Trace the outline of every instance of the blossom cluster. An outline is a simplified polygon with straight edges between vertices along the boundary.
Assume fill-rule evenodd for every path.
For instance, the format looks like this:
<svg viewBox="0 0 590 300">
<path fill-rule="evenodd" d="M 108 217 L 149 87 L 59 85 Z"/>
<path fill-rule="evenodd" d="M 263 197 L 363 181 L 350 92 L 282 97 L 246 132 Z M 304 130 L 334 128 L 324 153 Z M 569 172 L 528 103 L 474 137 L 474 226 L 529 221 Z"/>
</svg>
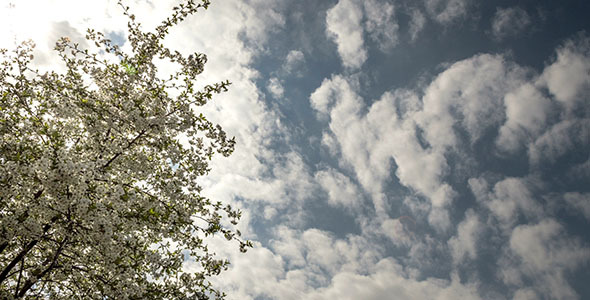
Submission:
<svg viewBox="0 0 590 300">
<path fill-rule="evenodd" d="M 241 239 L 238 231 L 223 225 L 237 222 L 241 213 L 228 205 L 213 202 L 201 196 L 197 180 L 209 172 L 208 162 L 215 153 L 231 155 L 236 140 L 227 136 L 221 126 L 211 123 L 197 110 L 217 93 L 227 90 L 229 82 L 216 83 L 199 90 L 195 88 L 195 76 L 202 72 L 207 57 L 197 52 L 186 57 L 161 45 L 169 29 L 198 9 L 207 7 L 209 2 L 184 1 L 154 32 L 144 32 L 129 9 L 120 3 L 129 19 L 128 27 L 132 53 L 125 53 L 99 32 L 89 30 L 86 37 L 104 52 L 113 54 L 120 59 L 114 62 L 79 47 L 67 38 L 60 39 L 55 47 L 66 66 L 65 73 L 50 72 L 41 74 L 30 67 L 33 43 L 24 43 L 12 53 L 2 49 L 3 60 L 0 73 L 0 298 L 97 299 L 193 299 L 222 298 L 223 294 L 212 287 L 207 278 L 219 274 L 229 263 L 209 251 L 203 240 L 206 236 L 221 234 L 229 240 L 236 240 L 243 252 L 252 244 Z M 181 67 L 168 79 L 158 79 L 154 59 L 168 59 Z M 181 270 L 186 255 L 202 265 L 200 272 L 188 273 Z"/>
</svg>

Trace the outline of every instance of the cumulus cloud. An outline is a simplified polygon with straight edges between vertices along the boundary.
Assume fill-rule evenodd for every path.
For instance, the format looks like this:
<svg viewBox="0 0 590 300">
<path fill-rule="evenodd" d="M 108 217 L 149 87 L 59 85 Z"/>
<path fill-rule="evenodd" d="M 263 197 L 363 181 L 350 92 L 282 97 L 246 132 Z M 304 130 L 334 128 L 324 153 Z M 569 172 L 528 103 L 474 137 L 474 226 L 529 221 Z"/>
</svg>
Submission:
<svg viewBox="0 0 590 300">
<path fill-rule="evenodd" d="M 468 132 L 472 143 L 477 141 L 485 131 L 501 124 L 504 117 L 502 98 L 522 81 L 522 71 L 506 62 L 501 56 L 481 55 L 454 64 L 441 74 L 426 88 L 422 100 L 413 92 L 400 90 L 385 94 L 363 113 L 364 109 L 363 99 L 359 97 L 349 79 L 337 75 L 325 81 L 310 97 L 312 106 L 325 118 L 329 120 L 330 131 L 338 142 L 343 161 L 353 168 L 361 185 L 373 195 L 374 203 L 378 211 L 386 209 L 385 199 L 378 197 L 382 191 L 381 184 L 391 176 L 392 162 L 395 162 L 395 174 L 401 183 L 429 199 L 432 209 L 428 220 L 442 229 L 449 227 L 447 208 L 457 194 L 451 186 L 443 182 L 449 167 L 444 153 L 460 145 L 455 128 L 459 123 Z M 423 145 L 420 134 L 428 145 Z"/>
<path fill-rule="evenodd" d="M 504 98 L 504 103 L 506 107 L 506 120 L 500 129 L 499 135 L 496 141 L 498 148 L 504 151 L 511 152 L 515 152 L 533 141 L 544 130 L 547 125 L 547 120 L 550 115 L 552 105 L 551 100 L 544 96 L 539 89 L 530 83 L 527 83 L 507 94 Z"/>
<path fill-rule="evenodd" d="M 366 114 L 362 114 L 363 108 L 363 101 L 356 93 L 353 87 L 346 78 L 337 75 L 326 81 L 310 96 L 311 104 L 324 118 L 328 118 L 330 131 L 338 142 L 339 148 L 344 162 L 353 168 L 360 183 L 373 197 L 375 207 L 379 213 L 386 209 L 385 200 L 381 195 L 383 182 L 390 178 L 392 163 L 397 164 L 397 175 L 402 183 L 407 185 L 432 198 L 433 206 L 444 207 L 453 191 L 447 186 L 441 185 L 440 177 L 444 170 L 444 159 L 441 153 L 436 153 L 422 148 L 415 134 L 415 125 L 411 119 L 403 119 L 397 115 L 397 108 L 411 112 L 417 109 L 418 99 L 414 93 L 401 91 L 396 94 L 385 93 L 382 98 L 371 106 Z"/>
<path fill-rule="evenodd" d="M 348 177 L 334 169 L 330 168 L 331 169 L 319 171 L 315 175 L 315 179 L 328 194 L 328 203 L 335 206 L 342 206 L 351 210 L 358 209 L 362 203 L 361 195 L 357 189 L 356 185 Z"/>
<path fill-rule="evenodd" d="M 547 295 L 554 299 L 578 299 L 577 295 L 565 278 L 565 271 L 576 269 L 590 260 L 590 249 L 575 239 L 568 237 L 563 227 L 553 219 L 546 219 L 534 225 L 522 225 L 515 228 L 510 237 L 510 250 L 519 264 L 504 268 L 503 278 L 506 283 L 521 286 L 525 284 L 523 280 L 532 279 L 536 289 L 543 295 Z"/>
<path fill-rule="evenodd" d="M 551 163 L 575 147 L 586 148 L 589 142 L 587 137 L 589 129 L 588 119 L 589 111 L 582 104 L 590 95 L 590 43 L 588 38 L 584 36 L 579 36 L 568 41 L 557 50 L 557 57 L 544 69 L 542 73 L 529 80 L 524 82 L 521 86 L 505 95 L 504 102 L 506 109 L 506 119 L 504 124 L 500 129 L 496 144 L 500 150 L 510 153 L 516 152 L 525 147 L 528 151 L 530 163 L 535 166 L 542 164 Z M 572 116 L 573 111 L 577 109 L 576 116 Z M 545 90 L 549 91 L 551 95 L 546 95 Z"/>
<path fill-rule="evenodd" d="M 477 257 L 477 246 L 478 236 L 482 229 L 482 225 L 479 220 L 478 216 L 470 209 L 466 214 L 465 218 L 458 226 L 457 235 L 451 238 L 448 243 L 451 248 L 453 259 L 455 263 L 461 262 L 465 256 L 472 260 Z"/>
<path fill-rule="evenodd" d="M 526 11 L 519 7 L 511 7 L 507 8 L 498 8 L 492 20 L 492 33 L 494 38 L 500 40 L 507 37 L 516 36 L 527 29 L 532 23 L 531 19 L 529 15 Z"/>
<path fill-rule="evenodd" d="M 310 96 L 310 102 L 322 122 L 328 126 L 323 135 L 324 144 L 329 145 L 330 153 L 338 157 L 342 168 L 352 171 L 363 191 L 354 189 L 351 179 L 330 168 L 315 173 L 314 179 L 328 194 L 330 204 L 351 207 L 357 205 L 343 199 L 357 199 L 353 194 L 365 192 L 371 197 L 378 217 L 370 224 L 372 232 L 387 236 L 394 245 L 407 252 L 406 263 L 420 268 L 436 262 L 429 258 L 447 254 L 457 267 L 468 260 L 477 260 L 480 236 L 485 226 L 498 226 L 496 246 L 506 248 L 505 256 L 499 261 L 502 267 L 499 273 L 503 281 L 514 288 L 516 300 L 530 298 L 550 292 L 540 286 L 559 283 L 562 287 L 553 292 L 556 298 L 574 295 L 563 274 L 575 268 L 566 260 L 587 261 L 585 246 L 564 234 L 564 228 L 556 222 L 542 220 L 552 213 L 545 210 L 535 193 L 536 179 L 498 176 L 472 178 L 468 182 L 478 204 L 488 216 L 476 214 L 474 210 L 468 210 L 463 220 L 458 224 L 456 234 L 445 241 L 429 234 L 417 237 L 398 219 L 389 217 L 391 201 L 384 192 L 386 181 L 396 179 L 412 193 L 412 199 L 427 199 L 422 204 L 417 200 L 403 201 L 413 212 L 425 212 L 427 220 L 434 229 L 449 229 L 451 224 L 449 212 L 458 193 L 447 180 L 451 167 L 447 155 L 481 141 L 489 130 L 497 130 L 498 136 L 491 144 L 507 151 L 529 145 L 529 154 L 532 158 L 537 153 L 558 157 L 573 149 L 561 140 L 549 143 L 566 145 L 565 150 L 547 150 L 542 142 L 557 125 L 584 121 L 558 120 L 551 112 L 558 100 L 539 91 L 548 84 L 526 70 L 508 61 L 501 56 L 479 55 L 450 65 L 421 91 L 397 90 L 387 92 L 369 105 L 358 93 L 359 85 L 353 76 L 334 75 L 326 79 Z M 460 280 L 445 281 L 428 279 L 418 280 L 412 272 L 403 268 L 394 260 L 382 258 L 379 250 L 363 257 L 364 250 L 370 242 L 359 236 L 339 239 L 323 231 L 314 229 L 299 231 L 285 227 L 276 233 L 272 248 L 275 254 L 285 258 L 285 273 L 295 272 L 299 288 L 305 292 L 305 298 L 320 299 L 342 296 L 343 291 L 355 297 L 376 298 L 395 292 L 403 297 L 442 298 L 444 293 L 463 293 L 464 297 L 476 299 L 475 285 L 460 284 Z M 571 193 L 565 202 L 574 207 L 586 207 L 581 198 Z M 380 264 L 387 264 L 396 271 L 397 276 L 379 271 Z M 390 280 L 388 284 L 378 284 L 365 289 L 369 282 L 379 283 L 384 273 Z M 528 288 L 522 283 L 528 280 L 535 282 L 534 288 Z M 412 288 L 402 289 L 401 287 L 422 287 L 423 295 Z M 525 107 L 535 106 L 529 113 L 525 113 Z M 587 136 L 583 132 L 569 136 Z M 456 282 L 457 290 L 449 289 Z M 589 146 L 581 143 L 583 150 Z M 310 288 L 310 281 L 317 284 Z"/>
<path fill-rule="evenodd" d="M 366 1 L 363 1 L 363 5 L 366 19 L 364 27 L 370 38 L 376 42 L 382 51 L 386 51 L 394 47 L 398 42 L 398 32 L 399 26 L 394 18 L 395 16 L 394 6 L 390 3 L 384 2 L 380 2 L 376 0 L 370 0 Z"/>
<path fill-rule="evenodd" d="M 488 191 L 488 183 L 484 178 L 477 179 L 469 179 L 469 185 L 477 200 L 489 208 L 493 216 L 498 219 L 502 227 L 509 228 L 513 225 L 520 214 L 533 220 L 544 216 L 543 208 L 533 197 L 526 179 L 516 178 L 506 178 L 500 181 L 495 184 L 492 191 Z"/>
<path fill-rule="evenodd" d="M 363 275 L 346 272 L 340 273 L 333 278 L 330 287 L 317 290 L 308 295 L 308 299 L 387 299 L 394 295 L 398 299 L 475 299 L 480 299 L 477 293 L 477 287 L 473 284 L 462 284 L 456 275 L 450 280 L 429 279 L 420 281 L 408 277 L 404 273 L 402 266 L 392 259 L 384 259 L 377 264 L 373 273 L 367 275 Z"/>
<path fill-rule="evenodd" d="M 360 68 L 368 58 L 364 37 L 365 32 L 368 34 L 370 39 L 376 42 L 379 48 L 383 51 L 391 50 L 398 42 L 398 32 L 399 26 L 394 14 L 395 10 L 392 4 L 375 0 L 362 1 L 354 0 L 340 0 L 336 5 L 327 11 L 326 20 L 326 28 L 328 36 L 336 43 L 338 52 L 344 66 L 348 68 L 355 69 Z"/>
<path fill-rule="evenodd" d="M 469 135 L 471 142 L 476 142 L 486 130 L 496 127 L 504 120 L 504 106 L 501 100 L 505 94 L 517 87 L 523 81 L 524 71 L 518 67 L 506 61 L 503 57 L 484 54 L 460 61 L 452 65 L 442 73 L 429 85 L 423 98 L 424 110 L 418 118 L 418 123 L 425 129 L 425 137 L 432 147 L 453 147 L 458 142 L 454 127 L 456 123 L 460 123 Z"/>
<path fill-rule="evenodd" d="M 229 270 L 230 279 L 221 284 L 238 291 L 236 300 L 260 296 L 279 299 L 380 299 L 395 293 L 401 299 L 478 299 L 478 282 L 468 283 L 453 274 L 450 280 L 429 278 L 422 267 L 436 264 L 441 270 L 442 260 L 448 260 L 449 268 L 460 268 L 466 262 L 478 260 L 482 248 L 489 244 L 480 235 L 491 226 L 494 246 L 502 248 L 498 276 L 514 293 L 514 299 L 533 299 L 543 294 L 557 298 L 576 297 L 565 275 L 588 260 L 588 247 L 568 235 L 564 227 L 557 222 L 547 218 L 552 212 L 541 204 L 543 198 L 534 188 L 539 184 L 534 178 L 482 173 L 479 169 L 467 183 L 477 201 L 475 210 L 468 210 L 454 232 L 450 230 L 455 222 L 449 213 L 461 191 L 449 180 L 458 162 L 449 158 L 457 152 L 469 157 L 475 144 L 482 143 L 509 153 L 527 148 L 532 162 L 539 162 L 548 157 L 556 159 L 577 147 L 586 150 L 583 112 L 573 116 L 567 113 L 570 103 L 578 103 L 551 86 L 560 76 L 548 75 L 562 63 L 559 56 L 538 76 L 500 56 L 483 54 L 453 63 L 419 90 L 398 89 L 387 92 L 374 100 L 362 98 L 355 76 L 335 75 L 325 79 L 310 96 L 310 102 L 320 121 L 327 126 L 322 134 L 322 142 L 337 159 L 343 172 L 328 167 L 311 174 L 300 157 L 293 154 L 278 167 L 268 168 L 260 163 L 254 165 L 259 171 L 240 170 L 246 175 L 234 175 L 221 185 L 227 188 L 237 177 L 244 181 L 238 187 L 254 187 L 247 198 L 258 199 L 280 209 L 285 209 L 284 201 L 272 200 L 278 195 L 300 205 L 306 196 L 291 197 L 299 192 L 313 193 L 318 187 L 325 191 L 329 205 L 357 208 L 358 194 L 366 193 L 373 201 L 375 216 L 361 225 L 362 234 L 339 237 L 319 229 L 295 229 L 302 224 L 285 222 L 272 232 L 268 248 L 261 247 L 251 260 Z M 431 226 L 426 234 L 418 236 L 390 214 L 403 205 Z M 257 262 L 273 270 L 261 272 L 264 284 L 243 281 L 253 286 L 243 287 L 240 277 L 251 276 L 246 266 Z M 371 235 L 389 238 L 401 254 L 398 260 L 389 257 Z M 584 213 L 586 195 L 572 193 L 564 197 L 566 203 Z M 395 198 L 387 193 L 387 184 L 392 181 L 401 185 L 410 196 Z M 281 180 L 256 180 L 256 175 L 271 172 Z M 218 190 L 231 196 L 245 194 L 236 189 Z M 281 127 L 267 118 L 268 132 Z M 266 135 L 259 135 L 252 143 L 264 142 Z M 567 136 L 571 143 L 558 140 L 558 136 Z M 257 156 L 241 156 L 239 160 L 247 160 Z M 583 85 L 575 86 L 583 96 Z M 563 106 L 564 113 L 553 111 Z M 485 136 L 496 131 L 498 136 Z"/>
<path fill-rule="evenodd" d="M 590 146 L 590 119 L 586 118 L 582 119 L 572 119 L 564 120 L 552 126 L 529 145 L 528 153 L 530 162 L 532 166 L 546 165 L 550 165 L 573 149 L 588 149 Z"/>
<path fill-rule="evenodd" d="M 246 253 L 240 261 L 232 265 L 215 283 L 232 291 L 227 299 L 254 299 L 261 296 L 278 299 L 382 299 L 394 294 L 400 299 L 480 299 L 477 290 L 477 282 L 462 283 L 456 275 L 452 275 L 450 280 L 431 278 L 419 279 L 405 269 L 399 262 L 392 258 L 378 259 L 379 253 L 373 249 L 375 245 L 358 236 L 350 236 L 345 240 L 337 239 L 325 232 L 315 229 L 297 231 L 284 227 L 278 227 L 276 236 L 281 238 L 271 242 L 273 251 L 263 247 L 258 246 Z"/>
<path fill-rule="evenodd" d="M 366 60 L 368 55 L 364 45 L 363 29 L 361 22 L 363 17 L 362 6 L 354 0 L 340 0 L 336 5 L 327 11 L 326 18 L 326 29 L 329 37 L 335 41 L 337 48 L 339 54 L 345 67 L 352 68 L 359 68 Z"/>
<path fill-rule="evenodd" d="M 573 107 L 578 103 L 584 103 L 590 95 L 590 38 L 583 36 L 570 40 L 557 50 L 557 57 L 555 61 L 545 69 L 541 77 L 542 82 L 546 84 L 550 92 L 554 95 L 556 100 L 568 107 Z"/>
<path fill-rule="evenodd" d="M 414 242 L 415 237 L 411 227 L 410 222 L 416 222 L 414 221 L 401 221 L 405 219 L 396 218 L 398 219 L 389 219 L 382 222 L 381 227 L 381 232 L 389 238 L 395 245 L 400 246 L 411 246 Z"/>
</svg>

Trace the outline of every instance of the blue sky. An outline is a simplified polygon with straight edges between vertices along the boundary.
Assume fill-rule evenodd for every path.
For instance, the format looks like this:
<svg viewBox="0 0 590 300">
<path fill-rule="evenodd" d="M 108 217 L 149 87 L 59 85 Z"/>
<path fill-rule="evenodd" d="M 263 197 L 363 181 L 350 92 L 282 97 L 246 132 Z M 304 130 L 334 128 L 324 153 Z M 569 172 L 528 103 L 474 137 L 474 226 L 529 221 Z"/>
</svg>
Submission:
<svg viewBox="0 0 590 300">
<path fill-rule="evenodd" d="M 231 90 L 203 108 L 209 118 L 221 124 L 238 142 L 234 156 L 214 160 L 211 174 L 199 182 L 208 197 L 238 206 L 245 212 L 239 227 L 256 246 L 243 256 L 219 239 L 210 240 L 219 255 L 231 259 L 232 266 L 214 282 L 233 299 L 453 299 L 590 299 L 590 230 L 590 67 L 590 4 L 586 1 L 365 0 L 311 1 L 215 0 L 208 11 L 196 14 L 171 33 L 166 45 L 186 53 L 197 51 L 208 54 L 209 61 L 201 80 L 204 84 L 226 79 L 232 82 Z M 9 14 L 2 25 L 2 47 L 11 47 L 14 41 L 32 37 L 37 43 L 37 64 L 42 68 L 54 68 L 57 60 L 50 51 L 56 38 L 65 35 L 80 42 L 88 26 L 105 32 L 125 46 L 125 23 L 113 1 L 81 4 L 75 1 L 19 2 L 11 9 L 4 0 L 1 9 Z M 174 1 L 129 1 L 140 22 L 150 29 L 164 17 Z"/>
</svg>

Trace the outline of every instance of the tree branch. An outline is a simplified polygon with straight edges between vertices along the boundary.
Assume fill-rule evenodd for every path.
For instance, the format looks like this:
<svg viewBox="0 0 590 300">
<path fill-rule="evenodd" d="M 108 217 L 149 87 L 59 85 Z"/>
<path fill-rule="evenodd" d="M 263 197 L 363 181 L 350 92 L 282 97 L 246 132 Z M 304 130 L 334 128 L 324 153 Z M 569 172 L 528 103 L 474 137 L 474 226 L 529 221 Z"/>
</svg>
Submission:
<svg viewBox="0 0 590 300">
<path fill-rule="evenodd" d="M 15 298 L 22 298 L 35 283 L 41 278 L 45 276 L 54 268 L 61 253 L 64 247 L 68 240 L 69 236 L 66 236 L 60 244 L 59 248 L 57 249 L 55 254 L 51 262 L 47 268 L 38 274 L 39 269 L 32 272 L 33 276 L 32 278 L 30 277 L 27 279 L 22 289 Z"/>
<path fill-rule="evenodd" d="M 2 273 L 0 273 L 0 283 L 4 282 L 8 277 L 8 275 L 12 269 L 16 266 L 18 262 L 22 260 L 25 256 L 39 241 L 38 239 L 36 240 L 30 241 L 16 257 L 3 269 Z"/>
<path fill-rule="evenodd" d="M 30 241 L 16 257 L 6 266 L 0 274 L 0 284 L 6 280 L 11 270 L 15 267 L 17 263 L 23 259 L 27 254 L 40 240 L 44 236 L 39 237 L 41 238 Z M 52 223 L 58 220 L 60 216 L 55 216 L 51 219 L 51 223 L 47 224 L 43 227 L 43 236 L 51 228 Z M 40 195 L 40 191 L 35 196 Z"/>
<path fill-rule="evenodd" d="M 8 245 L 8 242 L 7 241 L 0 244 L 0 254 L 5 250 Z"/>
<path fill-rule="evenodd" d="M 106 164 L 101 167 L 103 169 L 107 168 L 113 161 L 117 158 L 126 150 L 127 150 L 132 147 L 135 142 L 145 134 L 148 130 L 149 129 L 144 129 L 130 142 L 124 150 L 115 154 Z"/>
<path fill-rule="evenodd" d="M 14 293 L 15 297 L 17 296 L 21 281 L 22 277 L 22 275 L 24 268 L 24 257 L 21 261 L 21 268 L 20 268 L 18 277 L 17 282 Z"/>
</svg>

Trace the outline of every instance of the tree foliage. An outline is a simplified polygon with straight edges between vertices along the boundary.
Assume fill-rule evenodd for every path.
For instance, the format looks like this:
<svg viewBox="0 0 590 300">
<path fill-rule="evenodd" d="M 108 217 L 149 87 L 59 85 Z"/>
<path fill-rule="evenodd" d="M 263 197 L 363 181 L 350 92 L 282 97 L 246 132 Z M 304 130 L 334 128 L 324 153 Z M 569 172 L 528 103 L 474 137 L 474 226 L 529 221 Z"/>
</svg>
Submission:
<svg viewBox="0 0 590 300">
<path fill-rule="evenodd" d="M 243 252 L 252 244 L 239 238 L 240 232 L 233 228 L 241 214 L 228 205 L 215 203 L 200 195 L 201 189 L 196 180 L 210 171 L 208 162 L 216 152 L 226 156 L 233 152 L 235 141 L 197 110 L 216 94 L 227 90 L 229 82 L 216 83 L 197 90 L 195 79 L 203 70 L 207 56 L 197 53 L 185 56 L 164 46 L 162 42 L 171 28 L 199 9 L 208 7 L 209 2 L 188 0 L 173 9 L 172 15 L 152 32 L 144 32 L 127 6 L 119 3 L 127 17 L 131 53 L 126 53 L 99 32 L 88 30 L 86 38 L 97 46 L 98 51 L 83 49 L 65 37 L 58 41 L 55 48 L 66 66 L 66 72 L 39 72 L 31 67 L 33 43 L 24 43 L 13 52 L 2 50 L 3 60 L 0 73 L 0 298 L 93 299 L 197 299 L 222 298 L 224 294 L 212 287 L 208 279 L 227 267 L 228 261 L 218 258 L 207 248 L 206 237 L 221 234 L 228 240 L 236 241 Z M 176 64 L 180 68 L 168 78 L 159 78 L 154 61 L 164 59 Z M 183 272 L 183 262 L 190 259 L 201 266 L 196 272 Z M 116 56 L 118 61 L 103 58 L 104 52 Z"/>
</svg>

